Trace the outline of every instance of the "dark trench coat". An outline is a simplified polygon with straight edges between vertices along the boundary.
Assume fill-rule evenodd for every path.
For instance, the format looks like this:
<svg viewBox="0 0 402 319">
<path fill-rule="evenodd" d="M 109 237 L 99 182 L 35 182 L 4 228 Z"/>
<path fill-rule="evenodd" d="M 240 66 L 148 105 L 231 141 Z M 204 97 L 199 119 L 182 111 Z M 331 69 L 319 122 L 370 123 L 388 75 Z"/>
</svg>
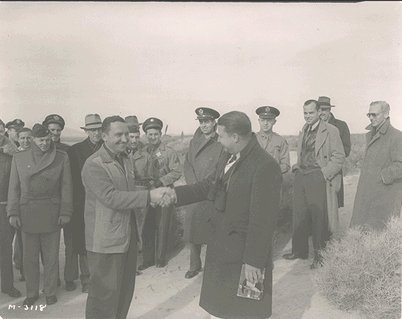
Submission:
<svg viewBox="0 0 402 319">
<path fill-rule="evenodd" d="M 272 237 L 279 209 L 280 195 L 282 176 L 280 168 L 276 161 L 262 149 L 254 136 L 240 154 L 240 158 L 225 175 L 224 168 L 228 157 L 222 157 L 218 164 L 217 177 L 213 180 L 205 180 L 195 184 L 176 187 L 177 201 L 178 205 L 183 205 L 208 199 L 212 201 L 215 208 L 211 221 L 213 234 L 207 244 L 205 267 L 200 299 L 200 306 L 214 316 L 226 318 L 234 317 L 261 318 L 269 317 L 272 312 Z M 243 263 L 266 270 L 264 284 L 265 288 L 263 300 L 258 301 L 236 297 L 241 268 Z"/>
</svg>

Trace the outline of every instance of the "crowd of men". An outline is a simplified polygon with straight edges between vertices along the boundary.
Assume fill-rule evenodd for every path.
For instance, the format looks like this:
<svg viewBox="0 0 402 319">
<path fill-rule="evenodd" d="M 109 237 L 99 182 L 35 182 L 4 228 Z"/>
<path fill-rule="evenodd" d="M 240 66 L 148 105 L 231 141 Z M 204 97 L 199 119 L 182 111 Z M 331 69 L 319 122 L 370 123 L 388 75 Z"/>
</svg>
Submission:
<svg viewBox="0 0 402 319">
<path fill-rule="evenodd" d="M 272 311 L 272 238 L 281 204 L 283 174 L 294 173 L 292 252 L 282 255 L 286 259 L 309 259 L 309 237 L 311 233 L 314 252 L 311 270 L 323 265 L 322 251 L 328 242 L 340 230 L 338 208 L 344 206 L 342 166 L 351 149 L 350 133 L 346 123 L 334 117 L 330 98 L 322 96 L 315 100 L 307 100 L 302 107 L 305 121 L 297 142 L 297 163 L 291 167 L 287 140 L 272 130 L 281 111 L 270 105 L 256 108 L 260 129 L 258 133 L 252 133 L 250 118 L 243 112 L 233 111 L 220 116 L 218 111 L 205 107 L 194 109 L 200 126 L 193 135 L 182 166 L 176 151 L 161 140 L 163 121 L 152 116 L 140 124 L 136 116 L 109 116 L 102 121 L 98 114 L 87 114 L 82 128 L 89 137 L 71 146 L 60 142 L 65 123 L 61 115 L 51 114 L 29 130 L 19 118 L 6 123 L 0 121 L 0 213 L 1 291 L 11 297 L 21 297 L 21 292 L 14 287 L 13 263 L 20 271 L 20 280 L 26 282 L 26 297 L 22 304 L 31 306 L 39 299 L 40 262 L 43 266 L 43 291 L 48 306 L 57 302 L 56 292 L 61 283 L 59 271 L 59 251 L 61 228 L 63 232 L 65 246 L 64 287 L 68 292 L 77 289 L 75 281 L 80 278 L 82 292 L 87 293 L 86 318 L 126 318 L 133 296 L 136 276 L 150 267 L 164 267 L 168 262 L 168 239 L 175 207 L 185 206 L 184 238 L 188 243 L 190 258 L 185 278 L 194 278 L 203 269 L 201 255 L 202 245 L 207 245 L 200 305 L 214 318 L 270 318 Z M 391 215 L 400 215 L 402 190 L 402 132 L 392 127 L 389 119 L 390 107 L 384 100 L 370 103 L 368 117 L 370 121 L 366 153 L 362 164 L 351 224 L 374 229 L 382 229 Z M 259 301 L 236 296 L 242 268 L 249 283 L 264 282 L 264 295 Z M 147 145 L 140 141 L 140 127 L 146 135 Z M 137 267 L 138 247 L 142 254 L 142 264 Z M 183 174 L 186 185 L 174 186 Z"/>
</svg>

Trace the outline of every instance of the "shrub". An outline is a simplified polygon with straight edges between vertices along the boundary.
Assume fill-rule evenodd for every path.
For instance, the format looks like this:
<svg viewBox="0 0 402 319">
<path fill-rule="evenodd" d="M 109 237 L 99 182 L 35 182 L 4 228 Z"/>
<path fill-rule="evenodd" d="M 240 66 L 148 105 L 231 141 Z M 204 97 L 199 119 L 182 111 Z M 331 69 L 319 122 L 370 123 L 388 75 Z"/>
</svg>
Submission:
<svg viewBox="0 0 402 319">
<path fill-rule="evenodd" d="M 369 231 L 358 228 L 350 229 L 341 240 L 331 241 L 323 253 L 324 266 L 318 270 L 315 280 L 320 292 L 333 304 L 340 309 L 348 311 L 357 310 L 363 312 L 369 319 L 387 319 L 400 318 L 401 312 L 401 297 L 400 248 L 402 229 L 400 218 L 393 218 L 388 223 L 386 228 L 382 231 Z"/>
</svg>

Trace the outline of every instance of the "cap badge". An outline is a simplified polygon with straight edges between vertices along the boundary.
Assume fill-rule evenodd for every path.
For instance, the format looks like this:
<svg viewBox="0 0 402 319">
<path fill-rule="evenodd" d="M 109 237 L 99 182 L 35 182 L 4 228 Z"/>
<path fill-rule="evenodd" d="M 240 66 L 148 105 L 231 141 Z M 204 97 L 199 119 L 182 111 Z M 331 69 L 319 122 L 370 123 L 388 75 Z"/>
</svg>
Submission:
<svg viewBox="0 0 402 319">
<path fill-rule="evenodd" d="M 59 116 L 56 115 L 52 118 L 55 118 L 53 119 L 57 121 L 60 120 Z"/>
<path fill-rule="evenodd" d="M 154 122 L 154 119 L 152 118 L 151 117 L 150 122 Z"/>
<path fill-rule="evenodd" d="M 270 108 L 268 105 L 265 109 L 266 113 L 269 113 L 270 112 Z"/>
<path fill-rule="evenodd" d="M 203 109 L 200 109 L 199 112 L 200 115 L 203 115 L 204 112 Z"/>
</svg>

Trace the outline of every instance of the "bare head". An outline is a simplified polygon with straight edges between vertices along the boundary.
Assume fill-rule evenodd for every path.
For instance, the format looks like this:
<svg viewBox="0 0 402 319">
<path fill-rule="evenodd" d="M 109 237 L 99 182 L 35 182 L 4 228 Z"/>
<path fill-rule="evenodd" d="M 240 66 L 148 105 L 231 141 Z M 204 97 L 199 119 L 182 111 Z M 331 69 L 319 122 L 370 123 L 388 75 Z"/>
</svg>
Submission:
<svg viewBox="0 0 402 319">
<path fill-rule="evenodd" d="M 390 111 L 390 107 L 388 103 L 384 101 L 375 101 L 370 104 L 369 111 L 370 112 L 366 114 L 370 120 L 371 124 L 373 127 L 377 127 L 383 123 L 389 116 Z"/>
</svg>

